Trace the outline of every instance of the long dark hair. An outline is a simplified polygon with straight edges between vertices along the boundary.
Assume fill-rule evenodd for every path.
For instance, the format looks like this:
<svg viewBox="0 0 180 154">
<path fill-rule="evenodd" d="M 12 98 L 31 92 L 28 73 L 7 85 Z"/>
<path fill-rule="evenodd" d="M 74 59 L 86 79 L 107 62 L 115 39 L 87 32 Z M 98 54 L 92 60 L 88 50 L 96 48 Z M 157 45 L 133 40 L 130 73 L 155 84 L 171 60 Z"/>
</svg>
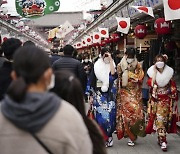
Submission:
<svg viewBox="0 0 180 154">
<path fill-rule="evenodd" d="M 19 102 L 24 98 L 28 84 L 35 83 L 36 83 L 47 69 L 50 68 L 50 63 L 48 55 L 41 49 L 37 47 L 33 46 L 26 46 L 18 49 L 13 58 L 14 62 L 13 63 L 13 68 L 17 76 L 17 80 L 14 80 L 9 87 L 7 93 L 12 99 Z"/>
<path fill-rule="evenodd" d="M 51 91 L 55 92 L 56 94 L 73 105 L 79 112 L 80 113 L 89 132 L 93 145 L 93 154 L 105 154 L 108 152 L 106 152 L 104 140 L 97 127 L 96 124 L 94 124 L 92 120 L 89 119 L 86 115 L 85 110 L 83 90 L 80 82 L 71 72 L 63 71 L 56 71 L 55 74 L 55 85 L 53 89 Z"/>
</svg>

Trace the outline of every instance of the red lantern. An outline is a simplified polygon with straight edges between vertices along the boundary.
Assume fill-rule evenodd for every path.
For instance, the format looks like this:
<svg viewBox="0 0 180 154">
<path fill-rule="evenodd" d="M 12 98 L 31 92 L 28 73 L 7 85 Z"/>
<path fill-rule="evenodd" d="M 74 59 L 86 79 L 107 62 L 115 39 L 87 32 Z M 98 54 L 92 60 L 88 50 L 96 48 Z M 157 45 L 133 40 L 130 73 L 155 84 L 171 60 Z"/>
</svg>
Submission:
<svg viewBox="0 0 180 154">
<path fill-rule="evenodd" d="M 110 39 L 109 38 L 105 38 L 104 40 L 106 43 L 106 44 L 110 43 Z"/>
<path fill-rule="evenodd" d="M 171 31 L 171 22 L 169 21 L 165 21 L 165 18 L 159 18 L 155 21 L 154 25 L 156 33 L 159 35 L 169 34 Z"/>
<path fill-rule="evenodd" d="M 111 36 L 112 42 L 114 42 L 114 43 L 119 41 L 120 39 L 120 37 L 118 33 L 113 33 Z"/>
<path fill-rule="evenodd" d="M 106 45 L 106 41 L 104 40 L 102 40 L 100 46 L 105 46 Z"/>
<path fill-rule="evenodd" d="M 4 36 L 3 41 L 5 41 L 9 38 L 5 37 Z"/>
<path fill-rule="evenodd" d="M 135 31 L 135 36 L 140 39 L 143 39 L 147 34 L 147 29 L 145 25 L 137 25 L 135 28 L 134 33 Z"/>
</svg>

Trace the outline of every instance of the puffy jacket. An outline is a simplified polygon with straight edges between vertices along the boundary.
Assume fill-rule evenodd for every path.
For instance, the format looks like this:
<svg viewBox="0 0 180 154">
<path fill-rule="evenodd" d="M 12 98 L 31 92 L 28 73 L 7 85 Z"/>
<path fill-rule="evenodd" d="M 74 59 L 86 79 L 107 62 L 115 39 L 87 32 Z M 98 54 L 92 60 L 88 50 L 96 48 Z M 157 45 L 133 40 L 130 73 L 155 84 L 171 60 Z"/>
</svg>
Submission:
<svg viewBox="0 0 180 154">
<path fill-rule="evenodd" d="M 69 71 L 75 74 L 76 76 L 80 81 L 83 87 L 83 88 L 85 92 L 87 81 L 87 77 L 85 72 L 83 68 L 83 65 L 77 60 L 69 56 L 63 56 L 63 57 L 59 59 L 53 63 L 53 67 L 52 65 L 54 71 L 64 70 Z"/>
</svg>

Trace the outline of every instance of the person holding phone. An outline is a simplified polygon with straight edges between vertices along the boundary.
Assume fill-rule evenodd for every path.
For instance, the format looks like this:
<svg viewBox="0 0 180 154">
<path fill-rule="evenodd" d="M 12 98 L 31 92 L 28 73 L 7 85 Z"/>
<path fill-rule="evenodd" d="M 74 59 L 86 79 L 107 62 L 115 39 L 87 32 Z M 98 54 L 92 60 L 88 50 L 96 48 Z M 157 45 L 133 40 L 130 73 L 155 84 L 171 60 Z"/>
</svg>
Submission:
<svg viewBox="0 0 180 154">
<path fill-rule="evenodd" d="M 113 146 L 113 142 L 112 133 L 114 132 L 115 128 L 115 118 L 116 114 L 115 109 L 116 89 L 115 81 L 116 77 L 115 63 L 114 62 L 108 49 L 106 48 L 102 48 L 101 53 L 99 58 L 95 63 L 92 71 L 90 77 L 90 85 L 92 94 L 92 98 L 90 104 L 94 114 L 94 118 L 100 127 L 104 136 L 104 138 L 106 142 L 106 147 L 110 147 Z"/>
</svg>

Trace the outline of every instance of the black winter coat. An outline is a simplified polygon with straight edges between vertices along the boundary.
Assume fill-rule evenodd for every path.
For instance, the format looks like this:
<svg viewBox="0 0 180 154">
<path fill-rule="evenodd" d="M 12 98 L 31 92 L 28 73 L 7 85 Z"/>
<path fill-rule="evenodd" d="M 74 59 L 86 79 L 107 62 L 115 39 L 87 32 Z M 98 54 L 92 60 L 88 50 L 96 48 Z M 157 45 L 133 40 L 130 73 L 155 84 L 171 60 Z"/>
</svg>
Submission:
<svg viewBox="0 0 180 154">
<path fill-rule="evenodd" d="M 82 85 L 84 91 L 85 91 L 87 82 L 87 77 L 85 71 L 84 71 L 82 63 L 75 59 L 69 56 L 64 56 L 62 57 L 56 61 L 54 62 L 52 66 L 54 71 L 64 70 L 69 71 L 76 75 L 76 76 L 80 81 Z"/>
<path fill-rule="evenodd" d="M 0 68 L 0 100 L 2 100 L 5 94 L 6 93 L 9 86 L 12 80 L 11 76 L 12 66 L 12 62 L 6 61 L 2 64 L 4 65 Z"/>
</svg>

